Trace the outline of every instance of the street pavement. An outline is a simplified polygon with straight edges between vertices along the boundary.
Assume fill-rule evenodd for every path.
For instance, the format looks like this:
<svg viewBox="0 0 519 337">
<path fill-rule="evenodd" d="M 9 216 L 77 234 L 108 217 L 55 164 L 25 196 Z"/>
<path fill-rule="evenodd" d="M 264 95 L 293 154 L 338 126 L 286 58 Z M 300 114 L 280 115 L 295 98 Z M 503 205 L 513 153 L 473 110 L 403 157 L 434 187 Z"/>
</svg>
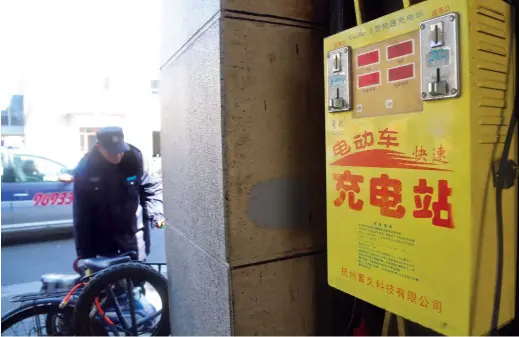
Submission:
<svg viewBox="0 0 519 337">
<path fill-rule="evenodd" d="M 9 302 L 9 297 L 23 293 L 39 291 L 40 285 L 40 275 L 47 273 L 54 273 L 73 274 L 72 263 L 75 257 L 75 250 L 73 238 L 67 238 L 49 241 L 20 244 L 9 246 L 2 246 L 1 251 L 1 268 L 2 272 L 1 277 L 2 292 L 1 311 L 2 316 L 18 304 Z M 147 259 L 150 262 L 166 262 L 165 257 L 164 230 L 152 230 L 152 251 Z"/>
</svg>

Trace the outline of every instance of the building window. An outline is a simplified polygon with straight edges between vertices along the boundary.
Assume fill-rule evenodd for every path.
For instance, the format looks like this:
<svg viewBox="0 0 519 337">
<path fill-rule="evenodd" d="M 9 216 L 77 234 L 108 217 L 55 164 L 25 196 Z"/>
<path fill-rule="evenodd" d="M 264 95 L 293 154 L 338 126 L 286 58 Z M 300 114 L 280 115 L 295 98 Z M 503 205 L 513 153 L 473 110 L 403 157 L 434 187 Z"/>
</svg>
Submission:
<svg viewBox="0 0 519 337">
<path fill-rule="evenodd" d="M 1 125 L 4 126 L 9 126 L 9 111 L 6 109 L 1 111 Z"/>
<path fill-rule="evenodd" d="M 16 126 L 23 126 L 24 124 L 24 103 L 23 96 L 21 95 L 13 95 L 11 99 L 10 109 L 9 107 L 11 118 L 11 125 Z"/>
<path fill-rule="evenodd" d="M 7 109 L 1 111 L 1 126 L 24 126 L 24 97 L 21 95 L 14 95 L 11 97 L 11 101 Z"/>
<path fill-rule="evenodd" d="M 96 135 L 98 128 L 86 127 L 82 128 L 81 127 L 79 131 L 80 141 L 80 150 L 82 154 L 84 154 L 88 152 L 96 143 L 97 142 Z"/>
</svg>

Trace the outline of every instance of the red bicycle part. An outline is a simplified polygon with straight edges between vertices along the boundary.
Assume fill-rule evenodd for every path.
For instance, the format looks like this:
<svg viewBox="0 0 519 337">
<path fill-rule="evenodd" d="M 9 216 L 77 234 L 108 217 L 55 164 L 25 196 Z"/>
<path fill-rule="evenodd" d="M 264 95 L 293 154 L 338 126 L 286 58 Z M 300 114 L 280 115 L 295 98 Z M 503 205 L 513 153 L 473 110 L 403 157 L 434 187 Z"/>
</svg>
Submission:
<svg viewBox="0 0 519 337">
<path fill-rule="evenodd" d="M 95 299 L 95 304 L 97 309 L 105 320 L 109 325 L 114 325 L 114 324 L 105 314 L 99 302 L 99 298 L 97 296 Z"/>
<path fill-rule="evenodd" d="M 73 269 L 76 273 L 81 274 L 81 271 L 79 267 L 79 262 L 81 259 L 81 257 L 78 257 L 74 260 L 73 265 Z"/>
<path fill-rule="evenodd" d="M 70 290 L 62 301 L 59 306 L 60 308 L 64 308 L 68 303 L 69 302 L 71 297 L 75 290 L 79 288 L 79 287 L 83 285 L 83 286 L 87 284 L 85 283 L 78 283 Z"/>
</svg>

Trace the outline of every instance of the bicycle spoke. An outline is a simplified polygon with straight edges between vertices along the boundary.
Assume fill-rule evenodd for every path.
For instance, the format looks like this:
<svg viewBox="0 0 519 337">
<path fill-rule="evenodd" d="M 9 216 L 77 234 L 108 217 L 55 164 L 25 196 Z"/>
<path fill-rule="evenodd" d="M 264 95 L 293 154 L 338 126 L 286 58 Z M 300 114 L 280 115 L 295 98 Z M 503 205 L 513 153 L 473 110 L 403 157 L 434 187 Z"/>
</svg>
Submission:
<svg viewBox="0 0 519 337">
<path fill-rule="evenodd" d="M 147 317 L 141 319 L 137 321 L 137 325 L 140 326 L 145 324 L 148 322 L 153 320 L 158 317 L 158 316 L 162 314 L 162 310 L 160 309 L 151 315 Z"/>
<path fill-rule="evenodd" d="M 27 317 L 24 319 L 18 322 L 2 333 L 2 335 L 23 336 L 30 336 L 34 334 L 40 336 L 44 336 L 49 334 L 49 331 L 47 331 L 47 326 L 40 321 L 40 315 L 38 314 L 36 315 Z M 21 328 L 23 332 L 17 332 Z"/>
<path fill-rule="evenodd" d="M 132 280 L 127 278 L 126 280 L 128 300 L 132 324 L 131 329 L 133 336 L 137 336 L 138 335 L 138 331 L 136 317 L 134 298 L 133 289 L 134 289 Z"/>
<path fill-rule="evenodd" d="M 35 318 L 36 322 L 36 329 L 37 329 L 36 331 L 38 335 L 38 336 L 42 336 L 41 332 L 42 330 L 41 323 L 39 319 L 39 315 L 38 314 Z"/>
<path fill-rule="evenodd" d="M 109 298 L 113 301 L 114 305 L 114 308 L 119 321 L 123 325 L 123 329 L 126 331 L 130 330 L 127 322 L 123 315 L 121 308 L 117 299 L 113 291 L 112 287 L 109 287 Z"/>
<path fill-rule="evenodd" d="M 27 330 L 29 335 L 31 334 L 29 333 L 31 333 L 33 329 L 32 325 L 28 327 L 30 329 Z M 25 321 L 22 321 L 23 324 Z M 23 334 L 22 335 L 23 337 Z"/>
</svg>

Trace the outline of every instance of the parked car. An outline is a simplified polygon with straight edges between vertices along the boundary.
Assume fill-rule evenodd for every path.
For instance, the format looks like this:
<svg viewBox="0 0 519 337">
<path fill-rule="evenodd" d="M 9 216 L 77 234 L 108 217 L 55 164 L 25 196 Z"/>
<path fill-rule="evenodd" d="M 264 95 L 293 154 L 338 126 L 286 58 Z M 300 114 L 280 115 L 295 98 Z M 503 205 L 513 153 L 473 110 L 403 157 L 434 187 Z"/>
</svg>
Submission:
<svg viewBox="0 0 519 337">
<path fill-rule="evenodd" d="M 27 153 L 22 150 L 1 148 L 1 226 L 2 240 L 6 239 L 17 238 L 61 232 L 71 232 L 72 226 L 73 171 L 62 164 L 48 158 Z"/>
</svg>

